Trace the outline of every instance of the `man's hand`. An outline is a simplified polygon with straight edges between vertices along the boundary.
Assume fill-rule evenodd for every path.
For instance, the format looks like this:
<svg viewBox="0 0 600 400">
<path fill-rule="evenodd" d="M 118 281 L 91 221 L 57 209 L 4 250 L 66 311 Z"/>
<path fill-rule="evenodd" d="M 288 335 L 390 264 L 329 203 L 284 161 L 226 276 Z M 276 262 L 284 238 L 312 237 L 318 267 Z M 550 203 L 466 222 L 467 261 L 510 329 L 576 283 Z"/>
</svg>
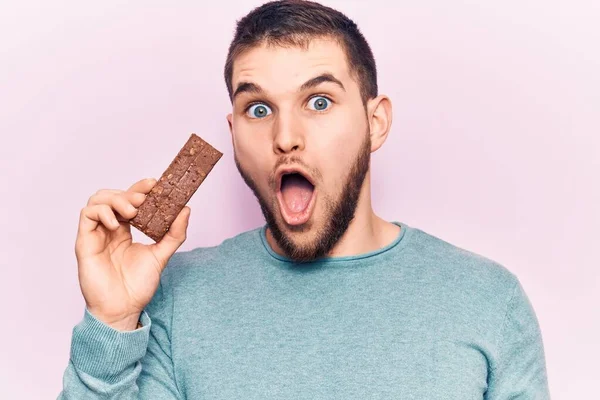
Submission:
<svg viewBox="0 0 600 400">
<path fill-rule="evenodd" d="M 153 179 L 146 179 L 136 183 L 126 191 L 108 189 L 99 191 L 90 198 L 86 207 L 81 210 L 75 249 L 78 265 L 79 283 L 89 312 L 103 322 L 118 330 L 135 330 L 142 311 L 151 300 L 159 284 L 161 274 L 168 261 L 185 240 L 190 213 L 190 207 L 184 207 L 160 242 L 148 245 L 133 242 L 128 221 L 137 214 L 137 209 L 144 201 L 146 196 L 157 182 Z"/>
</svg>

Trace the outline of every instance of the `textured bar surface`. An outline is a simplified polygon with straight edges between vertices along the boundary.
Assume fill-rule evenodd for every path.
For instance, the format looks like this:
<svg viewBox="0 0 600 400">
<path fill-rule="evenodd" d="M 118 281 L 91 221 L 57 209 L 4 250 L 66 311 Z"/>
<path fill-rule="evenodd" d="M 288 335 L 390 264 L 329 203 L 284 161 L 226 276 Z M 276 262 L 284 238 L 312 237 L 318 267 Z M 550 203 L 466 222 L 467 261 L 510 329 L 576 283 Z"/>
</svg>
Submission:
<svg viewBox="0 0 600 400">
<path fill-rule="evenodd" d="M 158 181 L 139 208 L 136 216 L 129 223 L 157 242 L 162 239 L 177 216 L 219 160 L 223 154 L 192 132 L 190 137 Z"/>
</svg>

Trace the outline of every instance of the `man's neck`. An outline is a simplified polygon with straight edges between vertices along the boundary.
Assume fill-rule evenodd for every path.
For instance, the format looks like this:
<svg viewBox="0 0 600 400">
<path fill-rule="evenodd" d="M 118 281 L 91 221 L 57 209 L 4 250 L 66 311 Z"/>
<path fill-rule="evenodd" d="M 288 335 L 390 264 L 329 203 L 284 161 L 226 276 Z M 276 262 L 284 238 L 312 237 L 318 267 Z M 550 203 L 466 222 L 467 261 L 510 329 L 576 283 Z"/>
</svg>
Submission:
<svg viewBox="0 0 600 400">
<path fill-rule="evenodd" d="M 384 220 L 376 215 L 370 207 L 366 215 L 355 214 L 355 217 L 344 234 L 328 255 L 330 257 L 338 257 L 359 255 L 375 251 L 388 245 L 394 241 L 398 236 L 400 232 L 400 227 Z"/>
</svg>

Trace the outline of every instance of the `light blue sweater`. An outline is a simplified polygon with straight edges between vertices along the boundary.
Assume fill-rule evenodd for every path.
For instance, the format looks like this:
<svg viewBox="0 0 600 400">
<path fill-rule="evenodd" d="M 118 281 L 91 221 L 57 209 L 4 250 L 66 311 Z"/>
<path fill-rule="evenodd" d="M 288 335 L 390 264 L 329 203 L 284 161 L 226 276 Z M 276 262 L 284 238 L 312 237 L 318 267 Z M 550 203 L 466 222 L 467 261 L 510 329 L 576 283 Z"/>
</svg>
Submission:
<svg viewBox="0 0 600 400">
<path fill-rule="evenodd" d="M 74 328 L 70 361 L 63 380 L 64 388 L 58 399 L 188 399 L 192 400 L 339 399 L 458 399 L 549 399 L 545 358 L 538 320 L 518 279 L 503 266 L 402 223 L 400 236 L 387 247 L 364 255 L 326 259 L 308 264 L 296 264 L 272 251 L 266 241 L 264 227 L 227 239 L 220 246 L 176 253 L 163 273 L 158 291 L 140 318 L 144 327 L 132 332 L 119 332 L 98 321 L 85 309 L 83 320 Z"/>
</svg>

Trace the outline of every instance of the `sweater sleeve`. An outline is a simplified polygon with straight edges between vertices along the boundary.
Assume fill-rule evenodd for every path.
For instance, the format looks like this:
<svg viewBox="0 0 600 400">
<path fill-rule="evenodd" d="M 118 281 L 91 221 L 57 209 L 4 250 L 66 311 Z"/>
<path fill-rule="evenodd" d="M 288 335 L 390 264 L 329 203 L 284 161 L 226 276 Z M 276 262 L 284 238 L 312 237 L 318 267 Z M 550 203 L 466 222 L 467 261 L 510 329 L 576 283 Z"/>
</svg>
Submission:
<svg viewBox="0 0 600 400">
<path fill-rule="evenodd" d="M 486 400 L 506 400 L 510 399 L 529 400 L 550 400 L 544 351 L 541 333 L 538 321 L 532 306 L 520 282 L 517 280 L 511 298 L 508 303 L 504 323 L 501 330 L 498 342 L 498 358 L 492 363 L 488 383 L 488 389 L 485 396 Z"/>
<path fill-rule="evenodd" d="M 173 400 L 181 398 L 175 381 L 173 365 L 171 356 L 170 327 L 172 300 L 164 291 L 162 280 L 152 300 L 143 312 L 140 318 L 143 327 L 131 332 L 120 332 L 98 320 L 86 309 L 82 320 L 73 330 L 70 361 L 63 377 L 63 389 L 57 400 L 94 399 L 140 399 Z"/>
</svg>

